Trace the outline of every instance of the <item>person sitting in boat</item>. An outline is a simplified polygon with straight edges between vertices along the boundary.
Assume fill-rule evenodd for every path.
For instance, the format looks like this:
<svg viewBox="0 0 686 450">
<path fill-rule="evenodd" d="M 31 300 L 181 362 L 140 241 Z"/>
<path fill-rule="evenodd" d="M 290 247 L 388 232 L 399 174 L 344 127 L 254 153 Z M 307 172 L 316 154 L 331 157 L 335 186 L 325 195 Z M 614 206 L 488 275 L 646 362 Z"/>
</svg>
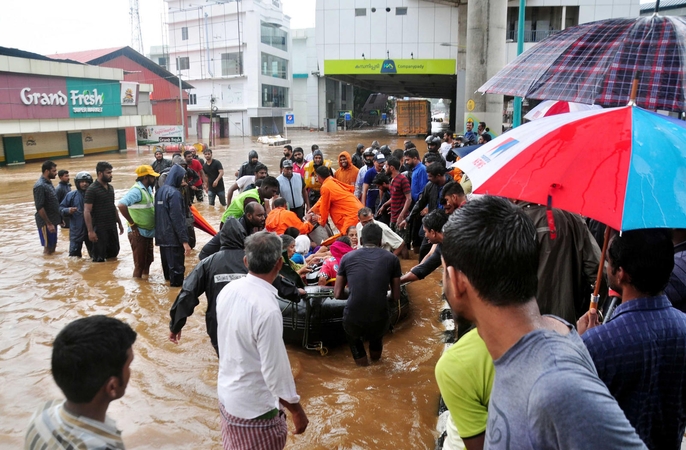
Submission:
<svg viewBox="0 0 686 450">
<path fill-rule="evenodd" d="M 300 234 L 306 235 L 310 233 L 314 228 L 313 222 L 316 223 L 314 214 L 310 212 L 306 213 L 303 221 L 293 212 L 288 209 L 288 204 L 285 198 L 281 197 L 274 200 L 273 204 L 273 208 L 269 213 L 266 219 L 265 227 L 267 231 L 282 235 L 290 227 L 296 228 Z"/>
<path fill-rule="evenodd" d="M 308 264 L 299 264 L 293 261 L 292 258 L 296 252 L 295 251 L 295 239 L 291 236 L 287 234 L 284 234 L 280 236 L 282 240 L 284 263 L 280 272 L 281 275 L 288 279 L 300 288 L 304 288 L 305 285 L 303 279 L 312 270 Z"/>
<path fill-rule="evenodd" d="M 237 219 L 231 217 L 227 219 L 227 224 L 230 219 L 238 221 L 245 231 L 246 236 L 262 230 L 265 226 L 265 220 L 266 216 L 264 207 L 260 204 L 256 202 L 250 202 L 245 207 L 243 216 Z M 204 246 L 198 256 L 200 260 L 202 260 L 219 251 L 221 247 L 221 233 L 218 233 Z"/>
<path fill-rule="evenodd" d="M 358 217 L 359 221 L 356 226 L 358 236 L 361 236 L 361 232 L 364 226 L 369 223 L 376 223 L 382 230 L 382 238 L 381 247 L 391 252 L 397 256 L 400 255 L 405 244 L 402 238 L 392 231 L 390 227 L 382 222 L 375 220 L 371 208 L 365 207 L 358 210 Z M 361 247 L 358 243 L 357 249 Z"/>
<path fill-rule="evenodd" d="M 380 248 L 383 234 L 381 227 L 377 224 L 367 224 L 362 231 L 361 238 L 363 247 L 342 257 L 335 282 L 334 297 L 338 299 L 344 298 L 344 289 L 347 283 L 350 290 L 343 314 L 343 327 L 356 365 L 365 366 L 369 364 L 368 356 L 363 343 L 365 339 L 369 341 L 369 356 L 372 361 L 378 361 L 381 357 L 383 346 L 382 338 L 390 326 L 389 304 L 387 294 L 390 285 L 392 300 L 398 304 L 400 297 L 400 284 L 401 268 L 399 258 Z"/>
<path fill-rule="evenodd" d="M 328 168 L 324 166 L 319 166 L 316 171 L 318 180 L 321 185 L 320 191 L 321 197 L 310 211 L 319 215 L 319 225 L 326 226 L 330 214 L 333 222 L 337 229 L 342 233 L 357 222 L 356 213 L 362 206 L 361 202 L 353 195 L 354 187 L 343 183 L 331 176 Z"/>
<path fill-rule="evenodd" d="M 344 255 L 354 250 L 351 244 L 351 239 L 347 236 L 341 236 L 331 245 L 330 249 L 332 257 L 326 259 L 323 264 L 319 272 L 318 278 L 318 285 L 323 286 L 332 286 L 335 282 L 336 277 L 341 260 Z"/>
<path fill-rule="evenodd" d="M 356 249 L 358 246 L 358 234 L 356 226 L 350 226 L 346 231 L 346 235 L 350 240 L 350 244 L 353 249 Z"/>
</svg>

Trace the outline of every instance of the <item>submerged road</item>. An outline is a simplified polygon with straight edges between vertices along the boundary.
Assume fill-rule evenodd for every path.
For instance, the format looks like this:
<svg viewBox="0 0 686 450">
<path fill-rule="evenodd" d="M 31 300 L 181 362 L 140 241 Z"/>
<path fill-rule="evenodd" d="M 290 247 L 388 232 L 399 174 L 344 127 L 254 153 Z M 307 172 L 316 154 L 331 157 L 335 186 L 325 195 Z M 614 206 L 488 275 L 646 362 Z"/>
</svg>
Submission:
<svg viewBox="0 0 686 450">
<path fill-rule="evenodd" d="M 170 449 L 221 448 L 221 439 L 216 390 L 217 358 L 204 329 L 205 297 L 183 330 L 182 342 L 177 346 L 168 341 L 169 309 L 179 290 L 165 285 L 157 249 L 149 280 L 134 280 L 130 246 L 125 236 L 120 236 L 121 250 L 118 260 L 95 264 L 88 259 L 68 258 L 68 230 L 60 230 L 56 255 L 43 257 L 35 225 L 32 186 L 40 175 L 40 163 L 0 168 L 0 274 L 0 384 L 0 448 L 20 448 L 29 418 L 44 400 L 63 397 L 50 374 L 51 341 L 68 322 L 87 315 L 106 314 L 128 322 L 138 334 L 130 382 L 125 397 L 111 404 L 108 412 L 122 431 L 128 449 Z M 432 372 L 442 350 L 442 326 L 438 319 L 441 294 L 439 273 L 408 287 L 413 307 L 408 318 L 386 338 L 382 362 L 366 368 L 356 368 L 347 346 L 333 348 L 326 357 L 289 345 L 288 351 L 298 390 L 311 423 L 304 435 L 289 436 L 286 449 L 348 448 L 353 449 L 413 449 L 434 447 L 438 389 Z M 403 139 L 378 129 L 343 133 L 288 132 L 294 146 L 302 146 L 308 154 L 310 145 L 317 142 L 327 158 L 335 162 L 340 151 L 353 152 L 358 141 L 368 147 L 374 138 L 394 149 L 402 147 Z M 59 169 L 69 169 L 72 179 L 79 170 L 88 170 L 95 177 L 95 164 L 102 159 L 114 165 L 114 185 L 118 201 L 135 181 L 135 168 L 154 159 L 144 147 L 120 153 L 56 160 Z M 228 182 L 251 148 L 257 151 L 272 173 L 277 173 L 282 148 L 262 146 L 246 138 L 220 142 L 213 155 L 223 163 Z M 222 206 L 210 207 L 206 202 L 195 205 L 211 224 L 218 226 Z M 187 274 L 197 262 L 197 255 L 209 236 L 198 231 L 198 246 L 186 260 Z M 415 261 L 403 261 L 403 270 L 408 270 Z M 415 139 L 420 151 L 424 149 L 423 139 Z"/>
</svg>

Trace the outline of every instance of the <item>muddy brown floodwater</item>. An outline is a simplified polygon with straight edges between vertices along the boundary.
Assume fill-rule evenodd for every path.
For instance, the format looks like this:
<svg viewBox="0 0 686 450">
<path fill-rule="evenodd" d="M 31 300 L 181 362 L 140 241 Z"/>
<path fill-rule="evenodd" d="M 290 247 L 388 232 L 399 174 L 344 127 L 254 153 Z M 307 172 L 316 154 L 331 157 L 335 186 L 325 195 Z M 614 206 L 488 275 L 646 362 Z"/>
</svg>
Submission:
<svg viewBox="0 0 686 450">
<path fill-rule="evenodd" d="M 32 186 L 40 174 L 40 162 L 0 169 L 0 292 L 0 448 L 21 448 L 28 419 L 45 399 L 63 398 L 50 373 L 51 343 L 58 331 L 74 319 L 95 314 L 107 314 L 128 322 L 138 334 L 131 378 L 125 397 L 111 404 L 108 413 L 118 423 L 128 449 L 171 449 L 222 448 L 216 391 L 217 359 L 204 329 L 205 298 L 185 326 L 179 346 L 168 341 L 169 309 L 180 289 L 165 286 L 157 249 L 149 280 L 133 280 L 130 244 L 122 235 L 119 259 L 94 265 L 89 259 L 68 258 L 68 230 L 60 230 L 56 255 L 43 257 L 35 225 Z M 288 350 L 298 390 L 311 424 L 303 435 L 288 437 L 288 449 L 425 449 L 434 447 L 438 389 L 432 372 L 442 349 L 442 326 L 438 319 L 441 295 L 439 273 L 408 287 L 413 308 L 409 317 L 386 338 L 382 362 L 367 368 L 356 367 L 346 346 L 331 349 L 327 357 L 289 345 Z M 152 162 L 153 157 L 143 148 L 120 153 L 56 160 L 59 169 L 69 169 L 72 179 L 79 170 L 89 170 L 94 177 L 96 161 L 106 160 L 114 165 L 114 184 L 117 201 L 135 181 L 135 167 Z M 327 157 L 335 161 L 342 150 L 353 152 L 358 141 L 368 146 L 375 138 L 394 149 L 402 146 L 403 140 L 382 129 L 332 134 L 302 131 L 288 133 L 295 146 L 302 146 L 308 154 L 311 143 L 318 143 Z M 274 174 L 281 156 L 281 147 L 265 147 L 246 138 L 222 142 L 215 150 L 215 158 L 222 162 L 230 180 L 253 147 Z M 210 207 L 205 201 L 197 207 L 212 225 L 218 225 L 222 206 Z M 186 273 L 194 268 L 199 250 L 210 237 L 198 231 L 198 245 L 186 262 Z M 414 262 L 403 261 L 403 270 L 408 270 Z"/>
</svg>

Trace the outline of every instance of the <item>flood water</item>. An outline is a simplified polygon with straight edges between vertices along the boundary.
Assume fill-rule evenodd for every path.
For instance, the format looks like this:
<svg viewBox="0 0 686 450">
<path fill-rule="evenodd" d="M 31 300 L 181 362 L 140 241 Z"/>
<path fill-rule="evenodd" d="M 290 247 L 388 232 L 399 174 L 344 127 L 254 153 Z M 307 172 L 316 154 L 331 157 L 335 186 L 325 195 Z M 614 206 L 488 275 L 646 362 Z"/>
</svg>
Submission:
<svg viewBox="0 0 686 450">
<path fill-rule="evenodd" d="M 118 424 L 128 448 L 145 449 L 222 448 L 216 390 L 217 358 L 204 329 L 205 296 L 183 330 L 181 343 L 177 346 L 168 341 L 169 310 L 180 288 L 165 286 L 157 249 L 149 280 L 133 280 L 131 249 L 126 236 L 120 236 L 121 248 L 118 260 L 95 264 L 86 259 L 68 258 L 68 230 L 60 230 L 56 255 L 43 257 L 35 225 L 32 186 L 40 175 L 40 162 L 21 166 L 0 168 L 0 291 L 0 418 L 0 448 L 21 448 L 28 420 L 37 407 L 46 399 L 63 398 L 50 373 L 51 343 L 57 333 L 72 320 L 94 314 L 104 314 L 125 320 L 138 334 L 130 382 L 125 397 L 111 404 L 108 413 Z M 409 292 L 413 308 L 409 317 L 386 338 L 382 362 L 366 368 L 357 368 L 347 347 L 332 348 L 327 356 L 288 345 L 288 351 L 299 394 L 311 424 L 303 435 L 288 437 L 287 449 L 413 449 L 434 447 L 438 389 L 432 372 L 442 350 L 442 326 L 438 319 L 440 304 L 440 274 L 436 273 L 427 279 L 410 285 Z M 404 139 L 391 135 L 389 130 L 378 129 L 343 133 L 289 132 L 293 145 L 303 147 L 308 154 L 310 145 L 317 142 L 327 158 L 335 161 L 342 150 L 353 152 L 358 141 L 368 147 L 374 138 L 394 149 L 401 147 Z M 120 153 L 56 160 L 59 169 L 69 169 L 72 179 L 79 170 L 89 170 L 94 177 L 96 161 L 106 160 L 114 165 L 114 184 L 117 201 L 135 181 L 135 168 L 154 159 L 145 148 Z M 241 138 L 220 142 L 213 155 L 222 162 L 229 181 L 250 150 L 255 148 L 272 173 L 277 173 L 282 147 L 269 147 Z M 206 202 L 195 205 L 211 224 L 218 226 L 222 206 L 209 207 Z M 198 245 L 186 261 L 187 274 L 196 265 L 198 252 L 211 236 L 197 231 Z M 403 269 L 408 271 L 415 261 L 403 261 Z"/>
</svg>

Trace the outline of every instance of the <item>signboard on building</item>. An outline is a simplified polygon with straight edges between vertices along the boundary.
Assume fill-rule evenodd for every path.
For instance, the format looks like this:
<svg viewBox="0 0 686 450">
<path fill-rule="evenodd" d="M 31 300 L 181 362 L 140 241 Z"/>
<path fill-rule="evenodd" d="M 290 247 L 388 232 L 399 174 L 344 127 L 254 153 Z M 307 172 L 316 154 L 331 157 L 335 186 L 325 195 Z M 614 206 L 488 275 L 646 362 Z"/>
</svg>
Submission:
<svg viewBox="0 0 686 450">
<path fill-rule="evenodd" d="M 0 120 L 49 119 L 94 117 L 114 117 L 121 116 L 122 112 L 120 99 L 121 89 L 119 81 L 111 80 L 69 78 L 3 73 L 0 77 L 0 87 L 2 87 L 2 101 L 0 101 Z"/>
<path fill-rule="evenodd" d="M 456 75 L 456 59 L 432 59 L 364 60 L 324 60 L 324 75 L 359 75 L 382 74 L 405 74 L 428 75 Z"/>
<path fill-rule="evenodd" d="M 151 145 L 163 143 L 181 143 L 183 140 L 183 127 L 179 125 L 169 125 L 165 126 L 154 126 L 138 127 L 136 128 L 137 134 L 137 145 Z"/>
<path fill-rule="evenodd" d="M 120 82 L 121 86 L 121 106 L 133 106 L 137 105 L 138 92 L 138 88 L 139 84 L 134 82 Z"/>
</svg>

